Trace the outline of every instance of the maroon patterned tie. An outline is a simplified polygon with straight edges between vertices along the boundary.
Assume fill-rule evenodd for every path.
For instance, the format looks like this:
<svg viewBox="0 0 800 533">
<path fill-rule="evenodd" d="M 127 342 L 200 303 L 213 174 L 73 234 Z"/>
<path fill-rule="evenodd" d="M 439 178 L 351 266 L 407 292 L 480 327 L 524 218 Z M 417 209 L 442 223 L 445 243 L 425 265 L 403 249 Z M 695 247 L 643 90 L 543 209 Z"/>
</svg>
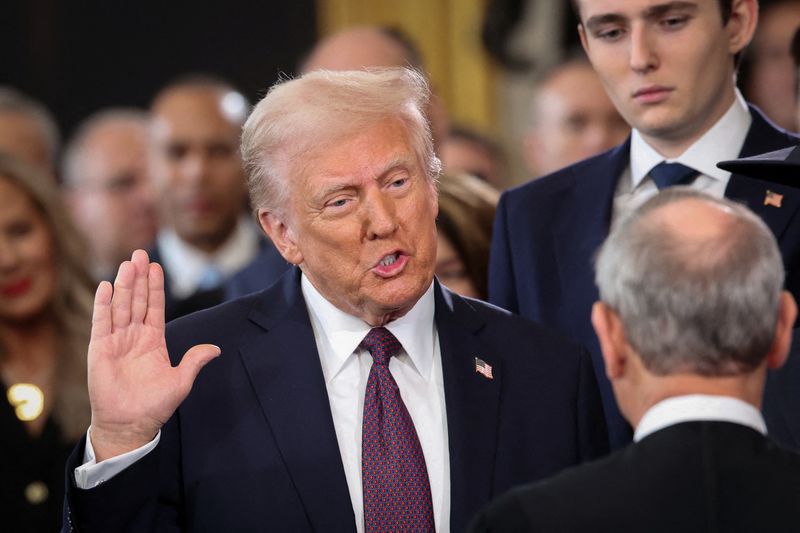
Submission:
<svg viewBox="0 0 800 533">
<path fill-rule="evenodd" d="M 390 358 L 400 352 L 401 345 L 391 332 L 382 327 L 370 330 L 361 345 L 371 353 L 373 360 L 367 383 L 364 405 L 362 443 L 362 477 L 365 529 L 366 533 L 404 531 L 435 532 L 430 485 L 423 452 L 411 418 L 401 398 L 398 387 L 388 368 Z"/>
</svg>

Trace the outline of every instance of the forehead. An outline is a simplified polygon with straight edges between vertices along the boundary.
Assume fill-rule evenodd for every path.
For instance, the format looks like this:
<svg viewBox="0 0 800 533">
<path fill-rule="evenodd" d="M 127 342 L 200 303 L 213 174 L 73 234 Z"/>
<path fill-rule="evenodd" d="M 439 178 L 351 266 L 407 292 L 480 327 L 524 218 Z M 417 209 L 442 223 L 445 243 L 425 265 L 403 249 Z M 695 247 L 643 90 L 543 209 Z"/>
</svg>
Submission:
<svg viewBox="0 0 800 533">
<path fill-rule="evenodd" d="M 389 118 L 338 137 L 322 144 L 310 153 L 302 155 L 302 169 L 300 173 L 306 185 L 313 187 L 332 181 L 355 181 L 378 178 L 385 172 L 395 167 L 405 167 L 411 170 L 419 168 L 420 162 L 413 149 L 408 128 L 400 119 Z"/>
<path fill-rule="evenodd" d="M 153 108 L 151 129 L 153 135 L 156 139 L 175 136 L 195 136 L 208 135 L 237 137 L 239 133 L 240 123 L 231 111 L 226 105 L 226 93 L 217 89 L 207 88 L 186 88 L 173 90 L 159 98 Z"/>
<path fill-rule="evenodd" d="M 581 22 L 586 23 L 589 18 L 610 15 L 616 15 L 628 18 L 635 18 L 644 16 L 655 11 L 661 11 L 669 8 L 688 7 L 692 6 L 699 7 L 718 6 L 721 0 L 577 0 Z"/>
</svg>

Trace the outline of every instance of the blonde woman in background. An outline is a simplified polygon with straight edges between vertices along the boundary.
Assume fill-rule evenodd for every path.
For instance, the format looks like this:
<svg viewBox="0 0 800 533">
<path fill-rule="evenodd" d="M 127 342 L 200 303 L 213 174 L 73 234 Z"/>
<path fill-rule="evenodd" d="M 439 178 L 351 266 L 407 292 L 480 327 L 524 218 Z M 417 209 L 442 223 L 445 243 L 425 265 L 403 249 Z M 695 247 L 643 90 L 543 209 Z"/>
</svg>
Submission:
<svg viewBox="0 0 800 533">
<path fill-rule="evenodd" d="M 64 484 L 64 463 L 72 448 L 88 428 L 90 413 L 86 384 L 86 356 L 90 329 L 93 287 L 86 266 L 85 250 L 62 205 L 59 190 L 51 178 L 7 155 L 0 154 L 0 374 L 3 396 L 0 400 L 0 509 L 5 529 L 16 532 L 55 531 L 60 526 Z"/>
</svg>

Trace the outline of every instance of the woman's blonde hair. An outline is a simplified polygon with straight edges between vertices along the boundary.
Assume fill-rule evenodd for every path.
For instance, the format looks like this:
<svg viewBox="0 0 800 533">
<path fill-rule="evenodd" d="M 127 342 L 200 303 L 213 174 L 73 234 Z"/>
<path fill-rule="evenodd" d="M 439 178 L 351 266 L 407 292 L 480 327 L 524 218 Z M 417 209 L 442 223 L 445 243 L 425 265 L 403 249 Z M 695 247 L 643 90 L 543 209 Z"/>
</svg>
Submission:
<svg viewBox="0 0 800 533">
<path fill-rule="evenodd" d="M 86 247 L 83 240 L 73 225 L 63 205 L 58 186 L 51 177 L 6 154 L 0 153 L 0 178 L 8 181 L 22 189 L 42 215 L 51 234 L 55 250 L 55 263 L 57 275 L 56 291 L 49 305 L 50 314 L 54 320 L 58 341 L 57 346 L 60 351 L 54 381 L 56 399 L 53 405 L 53 417 L 66 439 L 77 440 L 86 431 L 90 418 L 90 409 L 87 388 L 87 365 L 86 360 L 90 333 L 94 284 L 88 272 Z M 6 349 L 0 345 L 0 362 Z"/>
</svg>

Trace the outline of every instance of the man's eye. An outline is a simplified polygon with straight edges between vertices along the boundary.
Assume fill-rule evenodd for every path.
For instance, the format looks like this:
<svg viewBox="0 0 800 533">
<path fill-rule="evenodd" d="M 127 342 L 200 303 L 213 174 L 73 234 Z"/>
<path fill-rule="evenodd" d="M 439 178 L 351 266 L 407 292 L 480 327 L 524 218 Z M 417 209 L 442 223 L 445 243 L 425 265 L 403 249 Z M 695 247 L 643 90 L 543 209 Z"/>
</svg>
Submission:
<svg viewBox="0 0 800 533">
<path fill-rule="evenodd" d="M 619 39 L 623 34 L 623 30 L 619 28 L 612 28 L 610 29 L 606 29 L 600 30 L 595 34 L 596 38 L 602 40 L 611 42 Z"/>
<path fill-rule="evenodd" d="M 401 187 L 405 185 L 408 181 L 408 178 L 400 178 L 395 180 L 390 184 L 394 187 Z"/>
<path fill-rule="evenodd" d="M 331 207 L 344 207 L 347 203 L 348 200 L 343 198 L 344 199 L 338 199 L 333 201 L 328 204 Z"/>
<path fill-rule="evenodd" d="M 183 145 L 170 145 L 165 148 L 165 153 L 168 158 L 172 160 L 180 160 L 184 158 L 188 153 L 188 147 Z"/>
<path fill-rule="evenodd" d="M 662 20 L 661 23 L 662 26 L 668 29 L 676 29 L 680 28 L 684 26 L 688 20 L 688 17 L 684 16 L 672 16 L 674 17 L 669 17 Z"/>
</svg>

